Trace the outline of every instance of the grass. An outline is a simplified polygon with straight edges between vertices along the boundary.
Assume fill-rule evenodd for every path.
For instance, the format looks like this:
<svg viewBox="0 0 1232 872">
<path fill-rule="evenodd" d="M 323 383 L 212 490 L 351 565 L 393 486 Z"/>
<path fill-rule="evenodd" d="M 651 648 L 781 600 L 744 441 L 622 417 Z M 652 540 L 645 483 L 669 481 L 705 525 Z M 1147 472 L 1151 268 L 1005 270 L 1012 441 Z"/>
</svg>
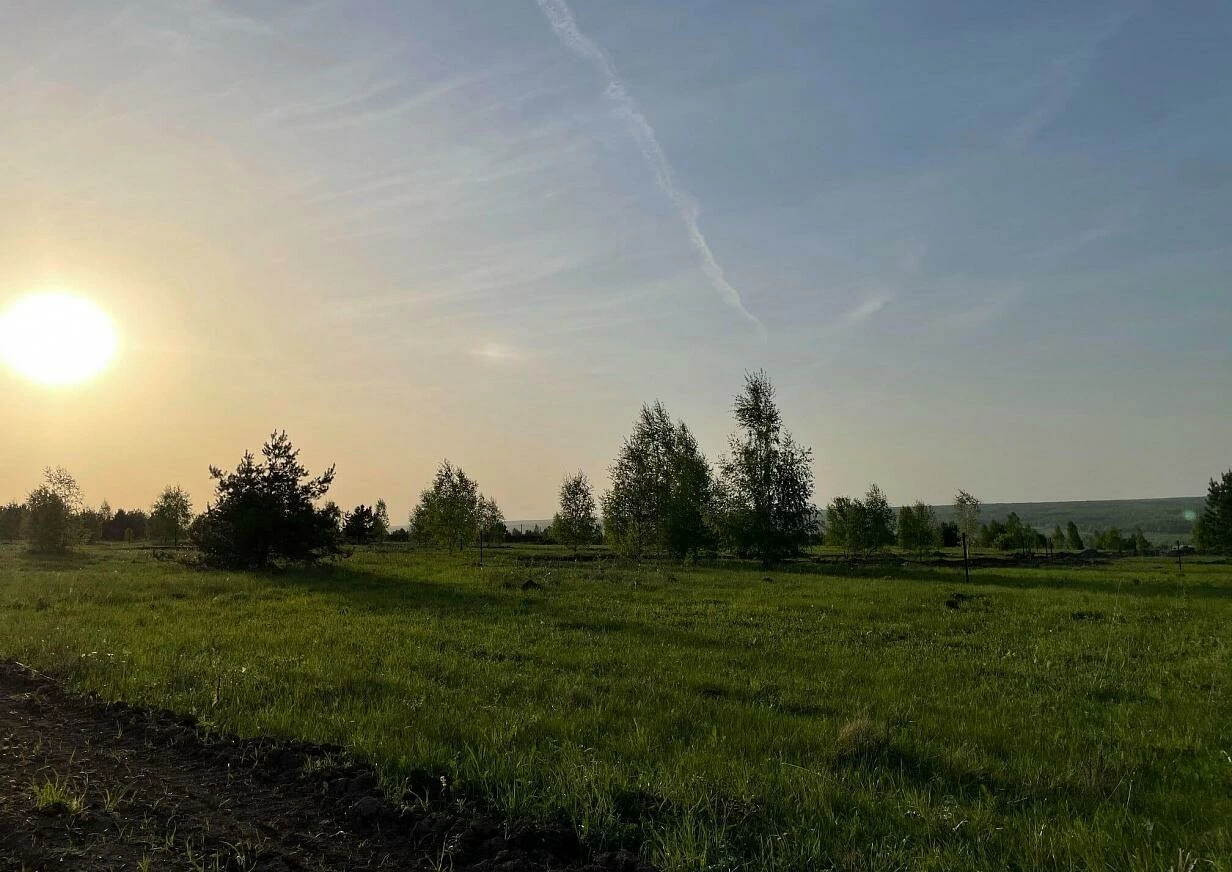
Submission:
<svg viewBox="0 0 1232 872">
<path fill-rule="evenodd" d="M 979 569 L 968 586 L 952 568 L 792 565 L 772 571 L 735 563 L 695 567 L 565 561 L 552 549 L 496 549 L 479 569 L 472 558 L 368 549 L 333 567 L 285 573 L 203 573 L 128 550 L 98 548 L 64 561 L 37 560 L 0 548 L 0 657 L 10 657 L 110 697 L 192 712 L 220 728 L 335 743 L 376 762 L 390 785 L 422 769 L 445 777 L 452 791 L 521 819 L 566 816 L 593 845 L 633 847 L 667 870 L 752 869 L 1232 869 L 1232 566 L 1190 561 L 1181 576 L 1172 561 L 1143 558 L 1087 567 Z"/>
<path fill-rule="evenodd" d="M 31 786 L 36 809 L 46 814 L 65 813 L 75 816 L 85 811 L 86 806 L 85 791 L 78 791 L 69 780 L 58 777 L 47 778 L 41 784 L 36 783 Z"/>
</svg>

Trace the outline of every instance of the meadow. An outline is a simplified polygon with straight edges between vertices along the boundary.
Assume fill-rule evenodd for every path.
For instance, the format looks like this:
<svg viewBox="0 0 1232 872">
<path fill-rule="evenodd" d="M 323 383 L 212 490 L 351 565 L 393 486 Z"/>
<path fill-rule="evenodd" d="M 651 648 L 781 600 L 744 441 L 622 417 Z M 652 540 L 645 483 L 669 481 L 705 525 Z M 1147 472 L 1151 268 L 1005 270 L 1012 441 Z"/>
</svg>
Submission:
<svg viewBox="0 0 1232 872">
<path fill-rule="evenodd" d="M 1232 564 L 1133 557 L 1105 564 L 978 567 L 968 585 L 952 566 L 795 562 L 769 570 L 736 560 L 697 565 L 620 563 L 593 551 L 577 562 L 553 548 L 505 547 L 476 556 L 370 547 L 329 566 L 280 572 L 204 572 L 137 548 L 93 547 L 49 559 L 0 545 L 0 654 L 107 697 L 192 713 L 217 729 L 335 743 L 379 766 L 391 796 L 422 771 L 445 777 L 455 801 L 496 809 L 511 820 L 568 819 L 590 845 L 631 847 L 664 870 L 796 869 L 1232 869 Z"/>
</svg>

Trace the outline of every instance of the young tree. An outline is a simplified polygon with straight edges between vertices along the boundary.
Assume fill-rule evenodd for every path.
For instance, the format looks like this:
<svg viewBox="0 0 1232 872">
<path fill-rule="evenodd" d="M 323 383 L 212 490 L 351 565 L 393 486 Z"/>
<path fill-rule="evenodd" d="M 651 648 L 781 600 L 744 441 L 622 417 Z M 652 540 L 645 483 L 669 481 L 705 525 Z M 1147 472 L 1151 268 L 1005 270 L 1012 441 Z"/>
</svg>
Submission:
<svg viewBox="0 0 1232 872">
<path fill-rule="evenodd" d="M 559 507 L 551 526 L 551 537 L 577 554 L 580 547 L 599 541 L 601 531 L 596 515 L 596 506 L 589 480 L 581 470 L 574 474 L 565 476 L 559 489 Z"/>
<path fill-rule="evenodd" d="M 1202 512 L 1195 527 L 1194 536 L 1195 546 L 1207 552 L 1223 554 L 1232 554 L 1232 469 L 1217 479 L 1212 478 L 1209 483 L 1207 495 Z"/>
<path fill-rule="evenodd" d="M 79 515 L 82 509 L 81 490 L 74 478 L 62 467 L 47 467 L 44 471 L 44 482 L 27 497 L 23 519 L 23 532 L 33 551 L 50 552 L 64 551 L 79 538 Z"/>
<path fill-rule="evenodd" d="M 875 552 L 886 546 L 893 545 L 896 539 L 895 518 L 894 512 L 882 490 L 874 483 L 869 488 L 863 501 L 866 525 L 866 540 L 870 551 Z"/>
<path fill-rule="evenodd" d="M 917 552 L 921 557 L 927 549 L 938 547 L 941 542 L 941 531 L 937 523 L 935 514 L 932 508 L 918 500 L 913 506 L 904 506 L 900 509 L 898 523 L 898 534 L 899 544 L 904 550 Z"/>
<path fill-rule="evenodd" d="M 1050 538 L 1050 543 L 1054 551 L 1063 550 L 1066 546 L 1066 536 L 1058 523 L 1054 529 Z"/>
<path fill-rule="evenodd" d="M 494 500 L 480 495 L 478 507 L 478 526 L 479 534 L 484 542 L 491 543 L 503 542 L 507 533 L 507 529 L 503 513 Z"/>
<path fill-rule="evenodd" d="M 355 544 L 364 544 L 370 541 L 375 535 L 377 525 L 375 509 L 361 504 L 343 517 L 342 526 L 342 534 L 344 538 Z"/>
<path fill-rule="evenodd" d="M 179 485 L 165 487 L 150 510 L 148 526 L 151 534 L 164 544 L 169 542 L 177 546 L 180 539 L 184 537 L 192 520 L 192 505 L 190 496 Z"/>
<path fill-rule="evenodd" d="M 681 420 L 671 431 L 667 487 L 664 501 L 661 528 L 662 544 L 667 553 L 679 560 L 697 556 L 704 549 L 711 548 L 713 544 L 712 519 L 715 496 L 711 468 L 690 430 Z"/>
<path fill-rule="evenodd" d="M 387 506 L 383 499 L 378 499 L 375 506 L 374 513 L 374 521 L 373 538 L 378 541 L 382 540 L 388 537 L 390 533 L 390 521 Z"/>
<path fill-rule="evenodd" d="M 736 397 L 733 410 L 738 430 L 729 439 L 729 454 L 721 463 L 723 502 L 727 529 L 738 554 L 757 556 L 766 565 L 805 546 L 816 529 L 817 510 L 812 503 L 813 478 L 812 451 L 796 444 L 790 434 L 784 430 L 772 383 L 763 371 L 746 374 L 744 390 Z"/>
<path fill-rule="evenodd" d="M 438 468 L 432 486 L 421 493 L 420 501 L 410 516 L 411 535 L 416 543 L 461 549 L 476 539 L 479 527 L 479 493 L 477 483 L 466 475 L 461 467 L 455 467 L 446 459 Z"/>
<path fill-rule="evenodd" d="M 669 487 L 672 422 L 662 403 L 656 401 L 653 406 L 643 406 L 630 436 L 626 438 L 610 471 L 612 486 L 602 497 L 604 534 L 612 548 L 625 557 L 639 558 L 660 545 L 663 509 Z"/>
<path fill-rule="evenodd" d="M 14 541 L 21 536 L 22 529 L 25 512 L 25 506 L 14 501 L 0 508 L 0 540 Z"/>
<path fill-rule="evenodd" d="M 1141 527 L 1137 527 L 1135 531 L 1133 538 L 1134 551 L 1136 555 L 1143 556 L 1147 554 L 1151 548 L 1151 543 L 1147 540 Z"/>
<path fill-rule="evenodd" d="M 275 563 L 309 563 L 340 553 L 338 531 L 339 511 L 332 504 L 319 509 L 314 506 L 328 491 L 335 474 L 335 467 L 312 479 L 298 459 L 298 453 L 284 431 L 273 433 L 262 449 L 262 461 L 258 461 L 251 452 L 246 452 L 234 472 L 228 473 L 214 466 L 209 470 L 216 483 L 215 501 L 192 526 L 191 536 L 208 565 L 237 568 L 264 568 Z"/>
<path fill-rule="evenodd" d="M 1085 549 L 1085 544 L 1074 521 L 1068 521 L 1066 528 L 1066 544 L 1070 550 L 1077 551 L 1081 551 Z"/>
<path fill-rule="evenodd" d="M 963 549 L 965 579 L 969 582 L 969 542 L 978 530 L 981 505 L 980 500 L 963 490 L 959 490 L 955 497 L 954 506 L 955 523 L 957 524 Z"/>
<path fill-rule="evenodd" d="M 710 541 L 709 518 L 713 501 L 710 467 L 684 422 L 673 423 L 661 402 L 642 408 L 631 435 L 627 438 L 611 468 L 612 488 L 603 496 L 604 534 L 613 548 L 626 557 L 638 558 L 653 550 L 665 551 L 680 559 L 696 553 Z"/>
<path fill-rule="evenodd" d="M 866 533 L 868 528 L 864 503 L 858 499 L 842 496 L 834 498 L 826 507 L 825 542 L 829 545 L 843 548 L 848 555 L 865 553 L 868 549 Z"/>
<path fill-rule="evenodd" d="M 60 495 L 46 485 L 40 485 L 28 495 L 25 505 L 23 533 L 33 551 L 43 553 L 59 552 L 67 549 L 72 539 L 72 516 Z"/>
</svg>

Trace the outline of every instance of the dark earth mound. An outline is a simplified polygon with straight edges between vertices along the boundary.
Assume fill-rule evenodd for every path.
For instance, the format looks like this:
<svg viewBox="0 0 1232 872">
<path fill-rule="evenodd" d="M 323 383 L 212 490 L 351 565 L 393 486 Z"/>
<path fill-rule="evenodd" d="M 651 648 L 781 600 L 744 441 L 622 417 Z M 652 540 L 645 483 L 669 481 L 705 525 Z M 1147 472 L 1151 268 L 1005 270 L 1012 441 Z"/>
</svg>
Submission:
<svg viewBox="0 0 1232 872">
<path fill-rule="evenodd" d="M 462 810 L 440 779 L 424 775 L 401 802 L 391 802 L 379 789 L 373 769 L 347 759 L 340 749 L 286 741 L 240 739 L 203 730 L 192 718 L 79 696 L 50 678 L 16 664 L 0 662 L 0 872 L 48 870 L 390 870 L 438 870 L 651 872 L 629 854 L 590 855 L 566 823 L 554 828 L 517 826 Z"/>
</svg>

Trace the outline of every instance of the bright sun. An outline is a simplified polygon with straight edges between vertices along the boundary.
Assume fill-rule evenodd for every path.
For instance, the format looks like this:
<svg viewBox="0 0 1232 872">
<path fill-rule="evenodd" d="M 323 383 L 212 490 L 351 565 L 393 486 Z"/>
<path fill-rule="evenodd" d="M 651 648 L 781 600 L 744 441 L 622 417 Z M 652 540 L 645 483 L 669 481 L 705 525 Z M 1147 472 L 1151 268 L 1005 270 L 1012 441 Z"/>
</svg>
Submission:
<svg viewBox="0 0 1232 872">
<path fill-rule="evenodd" d="M 45 385 L 60 386 L 82 383 L 100 374 L 113 359 L 117 346 L 117 336 L 113 323 L 103 310 L 85 298 L 66 292 L 48 292 L 21 297 L 0 314 L 0 358 L 12 369 L 29 380 Z"/>
</svg>

